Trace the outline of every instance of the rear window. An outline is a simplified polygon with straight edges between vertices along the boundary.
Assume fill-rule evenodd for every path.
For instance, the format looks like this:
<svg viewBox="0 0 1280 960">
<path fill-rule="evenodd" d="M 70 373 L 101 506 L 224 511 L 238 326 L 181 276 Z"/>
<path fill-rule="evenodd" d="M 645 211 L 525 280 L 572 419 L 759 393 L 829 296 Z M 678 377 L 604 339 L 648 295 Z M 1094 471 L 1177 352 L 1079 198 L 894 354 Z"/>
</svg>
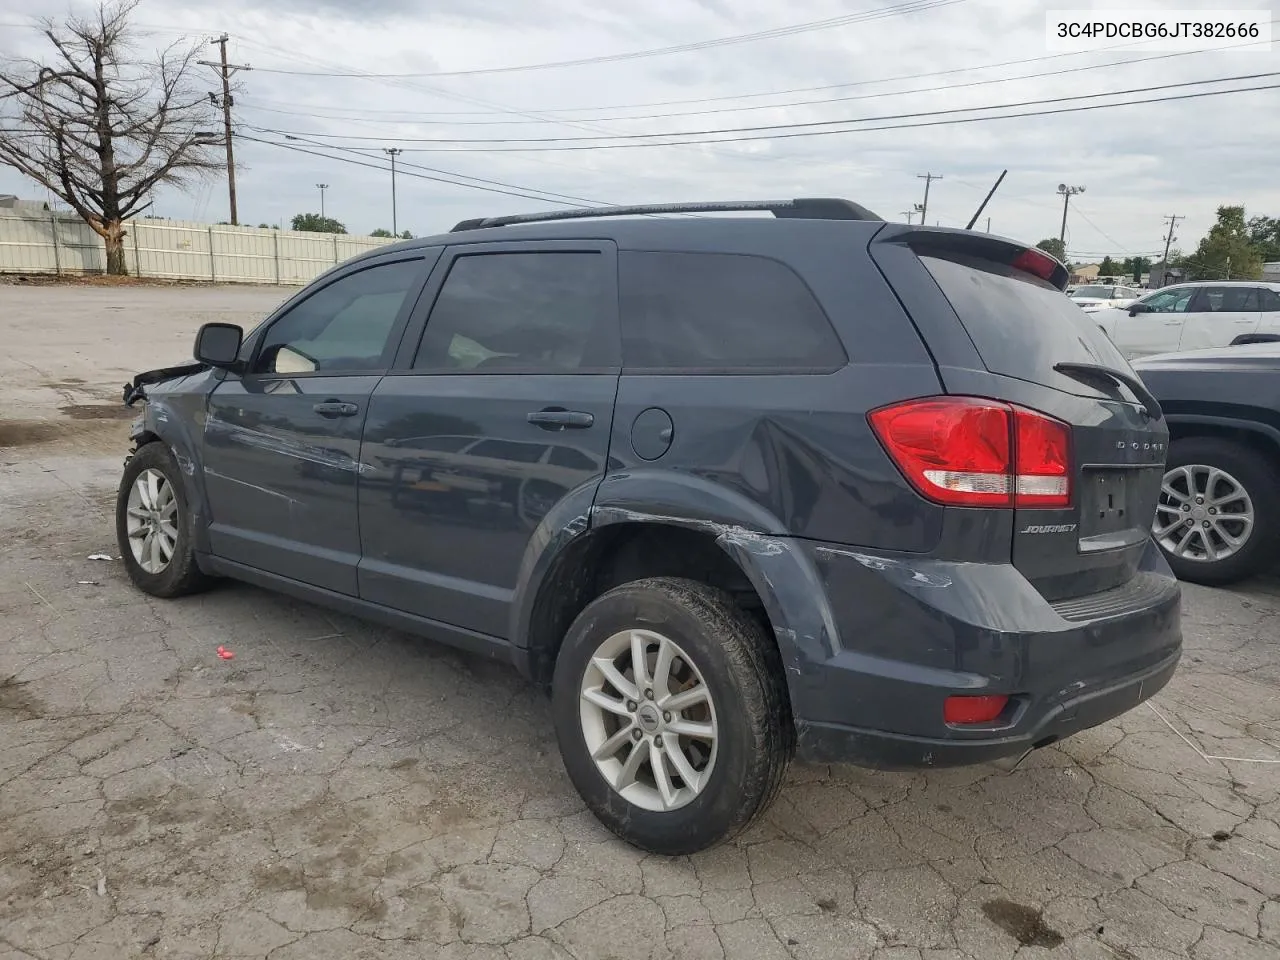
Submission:
<svg viewBox="0 0 1280 960">
<path fill-rule="evenodd" d="M 1064 361 L 1091 362 L 1129 371 L 1128 362 L 1091 315 L 1084 313 L 1055 287 L 1030 275 L 993 261 L 957 256 L 924 255 L 919 257 L 952 305 L 989 372 L 1053 386 L 1068 392 L 1093 396 L 1101 395 L 1074 379 L 1053 371 L 1054 364 Z"/>
</svg>

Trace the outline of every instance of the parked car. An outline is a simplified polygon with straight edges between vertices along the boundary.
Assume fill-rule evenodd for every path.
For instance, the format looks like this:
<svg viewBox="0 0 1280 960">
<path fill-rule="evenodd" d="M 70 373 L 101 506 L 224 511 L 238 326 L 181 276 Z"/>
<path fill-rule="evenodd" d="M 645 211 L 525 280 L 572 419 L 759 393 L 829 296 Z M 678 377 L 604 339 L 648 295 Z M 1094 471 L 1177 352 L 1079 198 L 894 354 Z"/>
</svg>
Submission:
<svg viewBox="0 0 1280 960">
<path fill-rule="evenodd" d="M 790 758 L 925 768 L 1011 758 L 1111 718 L 1159 691 L 1180 659 L 1180 588 L 1150 536 L 1168 433 L 1154 401 L 1111 342 L 1061 294 L 1067 270 L 1044 252 L 984 233 L 888 223 L 848 200 L 596 209 L 467 221 L 448 234 L 381 248 L 329 270 L 247 334 L 229 323 L 206 324 L 195 339 L 196 363 L 139 375 L 126 388 L 126 403 L 146 399 L 119 489 L 116 530 L 129 577 L 147 594 L 177 597 L 220 575 L 245 580 L 515 664 L 551 692 L 553 719 L 567 773 L 596 817 L 633 845 L 670 855 L 697 851 L 737 832 L 772 802 Z M 726 211 L 773 213 L 771 217 L 652 217 Z M 298 467 L 322 454 L 328 468 L 313 476 Z M 518 500 L 534 480 L 540 502 Z M 496 441 L 477 457 L 472 438 Z"/>
<path fill-rule="evenodd" d="M 1102 309 L 1127 307 L 1141 296 L 1141 290 L 1131 287 L 1115 285 L 1084 285 L 1074 289 L 1068 295 L 1085 313 L 1094 313 Z"/>
<path fill-rule="evenodd" d="M 1094 313 L 1093 318 L 1128 358 L 1246 343 L 1280 341 L 1280 284 L 1257 281 L 1200 281 L 1165 287 L 1150 293 L 1123 309 L 1105 309 Z"/>
<path fill-rule="evenodd" d="M 1207 584 L 1224 584 L 1242 580 L 1270 566 L 1280 554 L 1280 343 L 1265 343 L 1147 357 L 1133 365 L 1162 406 L 1171 434 L 1168 460 L 1152 533 L 1180 579 Z"/>
</svg>

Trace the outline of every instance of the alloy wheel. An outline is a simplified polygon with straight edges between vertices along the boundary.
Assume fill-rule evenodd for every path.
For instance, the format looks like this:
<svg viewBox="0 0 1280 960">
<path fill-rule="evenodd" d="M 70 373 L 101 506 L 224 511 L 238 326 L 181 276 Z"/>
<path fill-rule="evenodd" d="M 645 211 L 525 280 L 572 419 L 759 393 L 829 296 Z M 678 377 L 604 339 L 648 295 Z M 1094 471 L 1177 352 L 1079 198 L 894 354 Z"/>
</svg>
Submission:
<svg viewBox="0 0 1280 960">
<path fill-rule="evenodd" d="M 719 729 L 711 693 L 694 661 L 672 640 L 652 630 L 630 629 L 613 634 L 598 647 L 583 674 L 580 690 L 580 723 L 586 746 L 601 776 L 627 801 L 643 809 L 658 812 L 677 810 L 697 798 L 709 782 L 716 760 Z"/>
</svg>

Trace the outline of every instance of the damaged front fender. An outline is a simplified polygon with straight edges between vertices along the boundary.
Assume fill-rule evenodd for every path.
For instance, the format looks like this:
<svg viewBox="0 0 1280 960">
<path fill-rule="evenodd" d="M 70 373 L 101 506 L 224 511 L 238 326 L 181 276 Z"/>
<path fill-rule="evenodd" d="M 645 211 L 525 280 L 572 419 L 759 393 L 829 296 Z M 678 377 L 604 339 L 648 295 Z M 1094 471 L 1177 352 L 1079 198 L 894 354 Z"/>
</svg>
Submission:
<svg viewBox="0 0 1280 960">
<path fill-rule="evenodd" d="M 208 365 L 194 361 L 189 363 L 156 369 L 137 374 L 132 380 L 123 386 L 123 402 L 126 407 L 131 407 L 139 400 L 148 398 L 144 387 L 166 381 L 199 373 L 211 369 Z"/>
</svg>

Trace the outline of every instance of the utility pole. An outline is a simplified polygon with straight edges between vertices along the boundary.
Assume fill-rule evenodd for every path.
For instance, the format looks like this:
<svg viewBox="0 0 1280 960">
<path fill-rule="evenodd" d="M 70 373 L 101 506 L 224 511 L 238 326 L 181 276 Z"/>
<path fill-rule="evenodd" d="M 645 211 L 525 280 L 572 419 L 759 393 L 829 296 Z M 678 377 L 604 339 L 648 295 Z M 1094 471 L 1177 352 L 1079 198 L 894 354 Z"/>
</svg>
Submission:
<svg viewBox="0 0 1280 960">
<path fill-rule="evenodd" d="M 235 170 L 231 113 L 233 102 L 230 87 L 230 78 L 236 71 L 253 69 L 246 65 L 233 65 L 228 63 L 227 52 L 228 35 L 224 34 L 210 44 L 220 46 L 220 62 L 208 61 L 197 61 L 202 65 L 209 66 L 220 72 L 222 81 L 222 92 L 221 96 L 213 92 L 209 93 L 210 101 L 216 106 L 221 106 L 223 113 L 227 163 L 230 215 L 230 223 L 238 226 L 238 217 L 235 178 Z"/>
<path fill-rule="evenodd" d="M 326 183 L 317 183 L 316 185 L 320 191 L 320 205 L 322 225 L 323 227 L 323 221 L 326 219 L 325 214 L 325 192 L 330 185 Z"/>
<path fill-rule="evenodd" d="M 923 201 L 919 208 L 921 212 L 921 224 L 927 224 L 927 209 L 929 194 L 929 190 L 931 183 L 934 179 L 940 180 L 944 178 L 940 175 L 934 175 L 929 172 L 924 175 L 917 175 L 917 179 L 925 179 L 926 182 Z"/>
<path fill-rule="evenodd" d="M 391 163 L 391 179 L 393 226 L 392 232 L 393 238 L 399 238 L 397 221 L 396 200 L 396 157 L 403 152 L 401 148 L 383 148 L 385 153 L 389 155 Z"/>
<path fill-rule="evenodd" d="M 912 224 L 912 218 L 914 215 L 915 211 L 913 208 L 912 210 L 902 211 L 901 214 L 906 217 L 906 222 L 908 225 Z"/>
<path fill-rule="evenodd" d="M 987 217 L 986 233 L 990 234 L 991 230 L 991 217 Z"/>
<path fill-rule="evenodd" d="M 1169 251 L 1172 243 L 1175 238 L 1174 231 L 1177 221 L 1185 218 L 1185 216 L 1177 215 L 1167 215 L 1163 218 L 1168 224 L 1168 230 L 1166 235 L 1164 253 L 1162 262 L 1167 266 Z"/>
<path fill-rule="evenodd" d="M 1085 192 L 1085 186 L 1069 186 L 1065 184 L 1058 184 L 1057 194 L 1063 197 L 1063 214 L 1059 240 L 1065 251 L 1065 235 L 1069 200 L 1071 196 Z"/>
</svg>

